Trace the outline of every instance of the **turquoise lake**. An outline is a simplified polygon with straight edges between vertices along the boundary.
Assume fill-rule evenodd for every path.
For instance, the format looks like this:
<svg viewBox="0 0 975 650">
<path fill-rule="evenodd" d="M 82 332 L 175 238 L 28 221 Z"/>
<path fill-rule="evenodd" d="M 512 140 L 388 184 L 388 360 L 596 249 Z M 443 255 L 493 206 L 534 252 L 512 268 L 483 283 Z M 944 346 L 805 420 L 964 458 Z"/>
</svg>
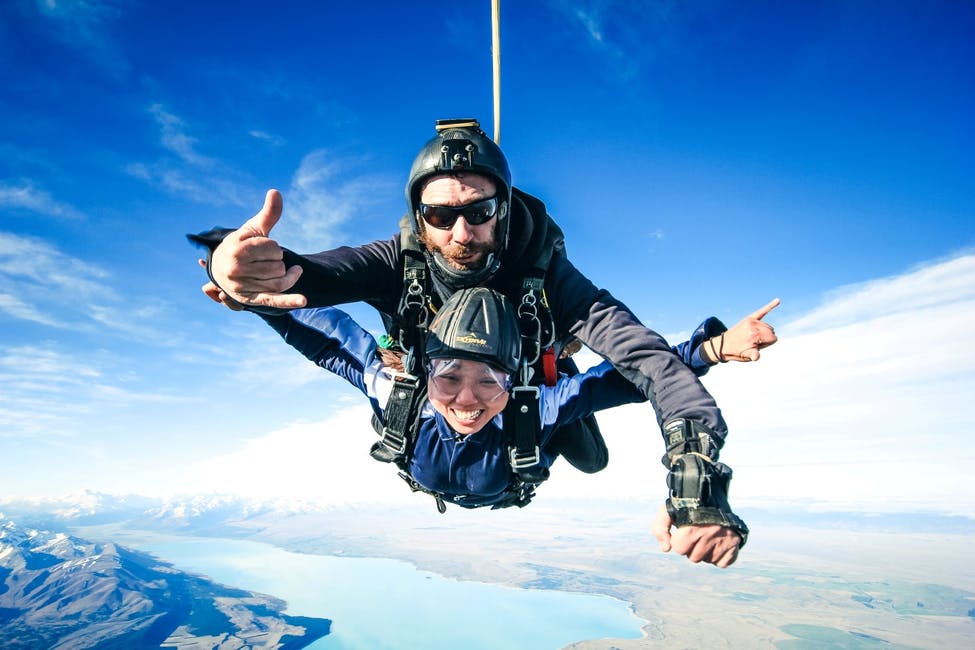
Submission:
<svg viewBox="0 0 975 650">
<path fill-rule="evenodd" d="M 276 596 L 288 602 L 286 613 L 332 619 L 332 633 L 308 647 L 333 650 L 421 648 L 433 650 L 517 648 L 555 649 L 580 640 L 606 638 L 641 638 L 644 620 L 635 616 L 627 603 L 609 597 L 544 590 L 528 590 L 445 578 L 397 560 L 324 556 L 293 553 L 267 544 L 234 540 L 190 538 L 176 541 L 171 538 L 164 542 L 144 543 L 137 546 L 175 565 L 180 570 L 201 574 L 227 585 Z"/>
</svg>

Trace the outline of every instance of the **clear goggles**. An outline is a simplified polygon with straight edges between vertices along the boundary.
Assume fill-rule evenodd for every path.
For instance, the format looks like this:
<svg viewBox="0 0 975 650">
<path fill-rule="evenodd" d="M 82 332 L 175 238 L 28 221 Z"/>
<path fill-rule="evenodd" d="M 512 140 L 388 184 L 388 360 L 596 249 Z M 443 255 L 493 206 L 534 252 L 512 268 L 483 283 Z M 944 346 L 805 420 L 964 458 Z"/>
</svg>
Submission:
<svg viewBox="0 0 975 650">
<path fill-rule="evenodd" d="M 500 398 L 509 391 L 512 383 L 510 375 L 494 368 L 484 362 L 451 358 L 432 359 L 428 367 L 429 389 L 431 398 L 446 400 L 452 399 L 468 388 L 477 400 L 484 403 L 490 403 Z"/>
</svg>

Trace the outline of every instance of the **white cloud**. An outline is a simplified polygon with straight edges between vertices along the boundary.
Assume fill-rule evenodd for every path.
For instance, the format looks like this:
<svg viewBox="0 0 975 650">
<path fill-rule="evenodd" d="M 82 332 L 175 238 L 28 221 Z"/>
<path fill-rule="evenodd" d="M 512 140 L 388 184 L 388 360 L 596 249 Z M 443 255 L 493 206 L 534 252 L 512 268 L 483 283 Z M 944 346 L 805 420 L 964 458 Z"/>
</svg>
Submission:
<svg viewBox="0 0 975 650">
<path fill-rule="evenodd" d="M 732 489 L 733 503 L 759 505 L 770 501 L 890 510 L 912 508 L 973 514 L 970 495 L 975 485 L 968 469 L 975 458 L 975 417 L 969 407 L 975 386 L 975 255 L 965 255 L 888 278 L 880 279 L 834 293 L 821 306 L 794 321 L 774 324 L 781 340 L 756 364 L 718 366 L 704 380 L 722 407 L 731 432 L 722 457 L 736 471 Z M 572 493 L 663 494 L 659 435 L 647 407 L 631 406 L 598 415 L 612 452 L 610 467 L 598 477 L 568 476 Z"/>
<path fill-rule="evenodd" d="M 57 201 L 47 192 L 37 189 L 29 181 L 18 184 L 12 184 L 0 183 L 0 207 L 21 208 L 45 216 L 63 219 L 83 219 L 84 215 L 73 206 Z"/>
<path fill-rule="evenodd" d="M 790 323 L 789 328 L 796 333 L 827 329 L 891 314 L 915 312 L 922 308 L 963 303 L 975 299 L 975 284 L 971 281 L 975 273 L 975 255 L 962 255 L 943 262 L 922 267 L 910 273 L 889 278 L 883 278 L 839 288 L 826 297 L 826 302 L 809 314 Z"/>
<path fill-rule="evenodd" d="M 249 131 L 249 135 L 270 145 L 276 147 L 282 146 L 288 142 L 283 137 L 260 130 L 254 130 Z"/>
<path fill-rule="evenodd" d="M 215 492 L 262 498 L 284 497 L 336 504 L 364 502 L 405 502 L 413 496 L 404 482 L 396 476 L 396 467 L 373 460 L 367 451 L 377 438 L 369 423 L 370 410 L 364 406 L 339 409 L 327 420 L 319 422 L 295 422 L 260 438 L 247 441 L 236 451 L 186 467 L 184 479 L 177 482 L 181 491 L 203 493 Z"/>
<path fill-rule="evenodd" d="M 972 514 L 970 499 L 975 483 L 967 469 L 975 458 L 975 419 L 967 405 L 975 391 L 975 292 L 959 287 L 975 287 L 975 257 L 964 256 L 865 284 L 852 293 L 844 291 L 792 323 L 774 323 L 781 340 L 756 364 L 728 364 L 715 368 L 704 380 L 724 411 L 732 433 L 721 458 L 736 470 L 732 490 L 732 505 L 798 504 L 804 508 L 868 508 L 874 510 L 915 509 Z M 364 406 L 340 410 L 325 422 L 293 424 L 193 469 L 202 490 L 232 486 L 243 493 L 331 499 L 362 488 L 370 500 L 402 497 L 393 469 L 372 461 L 366 450 L 375 437 L 367 423 L 368 411 Z M 598 414 L 610 451 L 610 466 L 598 475 L 583 475 L 560 459 L 540 496 L 643 498 L 666 495 L 660 433 L 648 404 L 627 406 Z M 862 299 L 870 301 L 870 313 L 863 312 Z M 580 366 L 592 359 L 582 355 Z"/>
<path fill-rule="evenodd" d="M 84 301 L 103 301 L 116 299 L 116 294 L 104 281 L 107 275 L 104 270 L 67 255 L 45 241 L 0 231 L 0 279 L 5 291 L 0 297 L 0 311 L 16 318 L 60 328 L 84 327 L 72 317 L 65 317 L 61 307 L 65 296 L 71 296 L 70 304 L 78 304 Z"/>
<path fill-rule="evenodd" d="M 36 345 L 0 346 L 0 433 L 0 437 L 15 438 L 63 436 L 81 433 L 80 417 L 96 413 L 117 413 L 119 408 L 128 408 L 141 404 L 183 401 L 188 399 L 152 388 L 140 390 L 134 388 L 143 384 L 125 366 L 130 362 L 124 356 L 80 348 L 66 351 L 67 346 L 44 340 Z"/>
<path fill-rule="evenodd" d="M 164 157 L 152 163 L 134 162 L 125 167 L 127 174 L 188 200 L 207 205 L 229 205 L 251 208 L 252 193 L 243 174 L 221 160 L 204 155 L 197 150 L 198 139 L 190 134 L 190 128 L 181 117 L 169 111 L 161 103 L 154 103 L 147 111 L 154 119 L 160 129 L 160 145 L 176 158 Z"/>
<path fill-rule="evenodd" d="M 69 329 L 76 332 L 113 331 L 130 339 L 168 341 L 172 336 L 165 336 L 158 316 L 168 308 L 160 300 L 139 298 L 137 302 L 130 297 L 123 299 L 113 285 L 114 279 L 106 270 L 65 253 L 47 241 L 0 231 L 0 316 L 6 316 L 64 330 Z"/>
<path fill-rule="evenodd" d="M 41 14 L 47 18 L 53 34 L 66 45 L 78 51 L 107 70 L 116 74 L 124 72 L 128 67 L 127 62 L 123 59 L 111 33 L 112 24 L 120 17 L 119 3 L 115 1 L 87 0 L 37 0 L 36 4 Z"/>
<path fill-rule="evenodd" d="M 5 313 L 17 319 L 33 322 L 53 327 L 67 327 L 67 324 L 60 321 L 47 314 L 40 311 L 33 305 L 26 303 L 16 296 L 0 293 L 0 313 Z"/>
<path fill-rule="evenodd" d="M 324 150 L 316 150 L 305 156 L 292 178 L 289 190 L 284 195 L 285 203 L 283 216 L 275 231 L 275 236 L 283 245 L 296 250 L 323 250 L 337 245 L 342 239 L 341 225 L 347 222 L 356 214 L 361 214 L 383 197 L 398 190 L 391 181 L 377 175 L 349 176 L 349 170 L 361 166 L 361 161 L 330 157 L 330 153 Z"/>
<path fill-rule="evenodd" d="M 149 111 L 161 128 L 161 143 L 168 150 L 174 153 L 186 164 L 203 169 L 209 169 L 215 167 L 215 161 L 211 158 L 199 154 L 195 149 L 196 139 L 186 132 L 186 127 L 182 119 L 164 109 L 159 103 L 151 105 Z"/>
<path fill-rule="evenodd" d="M 274 331 L 263 323 L 257 316 L 242 313 L 239 318 L 248 320 L 253 327 L 236 327 L 230 335 L 235 339 L 233 357 L 229 360 L 233 367 L 229 380 L 236 385 L 261 386 L 274 386 L 278 389 L 286 390 L 303 386 L 317 382 L 333 382 L 337 384 L 346 385 L 343 381 L 314 364 L 290 346 L 284 343 Z"/>
</svg>

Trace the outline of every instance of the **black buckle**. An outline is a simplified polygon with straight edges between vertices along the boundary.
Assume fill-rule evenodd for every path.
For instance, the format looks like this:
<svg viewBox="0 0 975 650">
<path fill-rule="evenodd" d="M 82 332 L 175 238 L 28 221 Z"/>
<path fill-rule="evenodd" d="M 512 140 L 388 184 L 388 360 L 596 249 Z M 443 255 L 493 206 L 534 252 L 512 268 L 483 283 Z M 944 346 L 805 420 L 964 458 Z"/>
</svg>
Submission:
<svg viewBox="0 0 975 650">
<path fill-rule="evenodd" d="M 386 424 L 383 428 L 380 443 L 399 457 L 407 451 L 408 439 L 405 433 L 410 423 L 412 407 L 416 393 L 420 386 L 420 380 L 418 376 L 403 372 L 393 373 L 393 387 L 385 410 Z"/>
</svg>

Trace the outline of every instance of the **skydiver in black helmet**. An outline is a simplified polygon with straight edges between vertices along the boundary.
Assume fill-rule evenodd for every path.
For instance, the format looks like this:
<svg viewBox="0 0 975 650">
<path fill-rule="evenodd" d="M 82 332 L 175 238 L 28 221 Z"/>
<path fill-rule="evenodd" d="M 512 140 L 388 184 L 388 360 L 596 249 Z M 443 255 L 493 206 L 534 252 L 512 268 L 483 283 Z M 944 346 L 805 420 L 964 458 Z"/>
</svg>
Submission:
<svg viewBox="0 0 975 650">
<path fill-rule="evenodd" d="M 389 240 L 302 256 L 281 248 L 268 235 L 282 214 L 282 198 L 275 189 L 268 192 L 263 209 L 236 231 L 219 229 L 192 238 L 211 249 L 207 267 L 211 282 L 203 287 L 206 295 L 233 308 L 274 313 L 282 309 L 328 306 L 363 301 L 377 308 L 400 346 L 416 350 L 408 307 L 427 315 L 456 290 L 479 285 L 496 289 L 519 307 L 531 292 L 534 303 L 545 306 L 536 337 L 550 355 L 561 356 L 559 346 L 574 337 L 607 360 L 653 403 L 659 425 L 679 419 L 707 431 L 708 438 L 723 444 L 728 429 L 714 400 L 661 336 L 642 325 L 627 307 L 584 277 L 565 256 L 561 231 L 548 216 L 542 201 L 513 187 L 506 157 L 473 120 L 444 122 L 416 156 L 406 187 L 408 213 L 401 223 L 401 232 Z M 696 516 L 693 498 L 680 513 L 678 535 L 706 534 L 721 547 L 737 545 L 742 538 L 728 523 Z M 598 471 L 606 461 L 597 454 L 602 446 L 596 429 L 576 429 L 562 447 L 568 460 L 584 471 Z M 717 361 L 736 355 L 748 361 L 775 340 L 770 327 L 748 350 L 713 349 Z M 665 432 L 667 448 L 694 445 Z M 543 366 L 544 355 L 539 352 L 536 366 Z M 406 280 L 412 267 L 415 283 Z"/>
</svg>

